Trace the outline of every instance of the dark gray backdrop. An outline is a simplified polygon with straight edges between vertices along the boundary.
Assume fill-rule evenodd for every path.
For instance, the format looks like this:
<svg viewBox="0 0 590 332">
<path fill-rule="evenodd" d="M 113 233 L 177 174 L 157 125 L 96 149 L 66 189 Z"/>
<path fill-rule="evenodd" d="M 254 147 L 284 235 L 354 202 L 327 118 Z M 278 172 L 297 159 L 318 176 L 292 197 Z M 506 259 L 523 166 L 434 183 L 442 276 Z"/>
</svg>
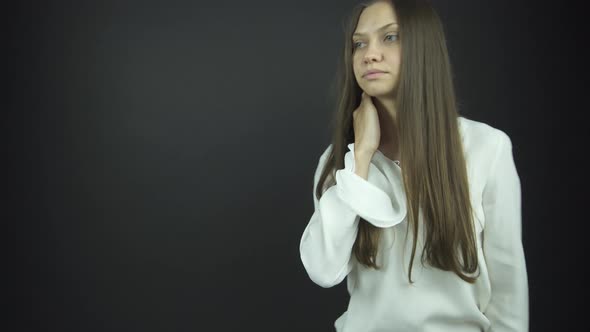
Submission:
<svg viewBox="0 0 590 332">
<path fill-rule="evenodd" d="M 328 94 L 342 37 L 341 21 L 355 1 L 232 1 L 210 2 L 182 1 L 62 1 L 48 3 L 22 2 L 11 11 L 9 52 L 15 57 L 8 67 L 10 87 L 6 117 L 15 158 L 9 158 L 11 183 L 17 184 L 6 202 L 17 210 L 10 224 L 15 225 L 14 239 L 16 311 L 20 331 L 329 331 L 349 302 L 344 283 L 326 290 L 309 281 L 300 261 L 298 247 L 301 234 L 313 212 L 312 177 L 319 155 L 329 143 L 330 102 Z M 582 89 L 575 62 L 583 57 L 575 49 L 583 34 L 574 28 L 573 9 L 559 2 L 551 6 L 534 1 L 452 1 L 434 1 L 446 28 L 462 114 L 504 130 L 513 140 L 515 159 L 523 186 L 523 234 L 530 279 L 531 331 L 574 330 L 584 312 L 573 301 L 587 293 L 577 266 L 584 247 L 576 210 L 584 203 L 579 190 L 587 133 L 579 123 Z"/>
</svg>

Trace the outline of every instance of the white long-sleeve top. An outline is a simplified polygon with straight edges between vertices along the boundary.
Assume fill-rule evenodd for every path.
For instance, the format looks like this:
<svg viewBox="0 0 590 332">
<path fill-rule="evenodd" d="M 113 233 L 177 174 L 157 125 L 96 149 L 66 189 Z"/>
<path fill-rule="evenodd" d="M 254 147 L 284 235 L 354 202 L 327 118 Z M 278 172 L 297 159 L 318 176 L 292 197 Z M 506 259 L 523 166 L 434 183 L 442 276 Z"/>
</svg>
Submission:
<svg viewBox="0 0 590 332">
<path fill-rule="evenodd" d="M 474 284 L 467 283 L 451 272 L 420 264 L 424 234 L 419 234 L 412 275 L 413 285 L 408 282 L 408 271 L 412 242 L 411 229 L 406 240 L 407 214 L 401 167 L 378 150 L 373 154 L 367 180 L 355 174 L 354 143 L 349 144 L 344 159 L 345 168 L 335 171 L 336 184 L 328 188 L 318 201 L 315 195 L 315 189 L 332 145 L 328 146 L 320 157 L 314 177 L 314 212 L 300 239 L 300 252 L 301 260 L 311 280 L 323 288 L 332 287 L 347 278 L 347 288 L 350 298 L 348 309 L 335 320 L 334 327 L 339 332 L 423 331 L 427 332 L 528 331 L 528 286 L 524 252 L 521 237 L 521 187 L 513 157 L 511 140 L 506 133 L 487 124 L 459 116 L 458 120 L 467 166 L 469 187 L 477 237 L 480 276 Z M 358 230 L 359 216 L 383 230 L 376 259 L 381 270 L 370 269 L 357 262 L 352 251 Z M 418 216 L 422 223 L 422 212 Z"/>
</svg>

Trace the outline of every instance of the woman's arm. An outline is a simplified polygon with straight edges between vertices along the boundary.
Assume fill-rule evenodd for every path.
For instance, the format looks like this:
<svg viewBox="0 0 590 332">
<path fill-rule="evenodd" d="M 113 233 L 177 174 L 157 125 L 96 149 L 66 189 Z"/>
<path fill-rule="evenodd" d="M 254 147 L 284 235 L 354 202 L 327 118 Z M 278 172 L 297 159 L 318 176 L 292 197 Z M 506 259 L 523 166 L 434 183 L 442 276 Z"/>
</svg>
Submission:
<svg viewBox="0 0 590 332">
<path fill-rule="evenodd" d="M 520 181 L 513 158 L 511 141 L 507 134 L 499 130 L 499 143 L 495 158 L 492 164 L 490 174 L 483 191 L 483 206 L 485 217 L 485 226 L 483 232 L 483 249 L 491 284 L 491 300 L 484 313 L 491 323 L 491 331 L 528 331 L 529 322 L 528 283 L 525 259 L 521 236 L 522 221 L 521 206 L 521 188 Z"/>
<path fill-rule="evenodd" d="M 358 230 L 358 223 L 360 217 L 380 227 L 392 226 L 402 221 L 406 214 L 405 201 L 398 208 L 394 208 L 388 195 L 379 188 L 355 173 L 355 160 L 353 151 L 347 152 L 345 156 L 345 169 L 337 170 L 335 175 L 337 183 L 326 190 L 318 201 L 315 192 L 331 146 L 321 156 L 315 172 L 313 188 L 314 212 L 302 236 L 300 243 L 300 253 L 302 262 L 311 280 L 325 288 L 331 287 L 338 284 L 346 277 L 353 267 L 351 259 L 352 249 Z M 371 168 L 373 172 L 379 171 L 375 168 Z"/>
</svg>

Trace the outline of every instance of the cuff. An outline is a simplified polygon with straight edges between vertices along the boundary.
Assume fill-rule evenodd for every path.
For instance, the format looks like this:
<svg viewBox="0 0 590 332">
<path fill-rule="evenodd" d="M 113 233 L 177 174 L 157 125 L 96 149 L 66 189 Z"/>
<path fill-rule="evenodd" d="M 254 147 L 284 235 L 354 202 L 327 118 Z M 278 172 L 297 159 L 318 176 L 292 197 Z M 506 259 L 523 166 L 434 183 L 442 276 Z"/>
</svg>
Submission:
<svg viewBox="0 0 590 332">
<path fill-rule="evenodd" d="M 374 157 L 369 166 L 369 175 L 367 180 L 357 175 L 355 171 L 354 142 L 348 145 L 349 150 L 345 155 L 344 160 L 345 168 L 336 171 L 337 194 L 355 213 L 375 226 L 383 228 L 394 226 L 403 221 L 407 213 L 406 204 L 406 198 L 400 168 L 396 166 L 392 167 L 383 167 L 383 172 L 373 164 Z M 387 188 L 386 190 L 379 187 Z"/>
</svg>

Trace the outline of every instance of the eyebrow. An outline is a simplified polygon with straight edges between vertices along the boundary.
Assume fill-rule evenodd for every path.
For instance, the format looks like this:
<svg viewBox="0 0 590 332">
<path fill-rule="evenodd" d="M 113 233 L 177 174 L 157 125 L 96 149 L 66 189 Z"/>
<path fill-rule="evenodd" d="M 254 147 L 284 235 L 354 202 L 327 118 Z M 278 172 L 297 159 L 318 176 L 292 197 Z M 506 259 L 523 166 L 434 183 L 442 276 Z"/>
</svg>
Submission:
<svg viewBox="0 0 590 332">
<path fill-rule="evenodd" d="M 377 31 L 380 31 L 391 26 L 397 26 L 398 24 L 394 22 L 387 24 L 377 29 Z M 352 36 L 357 36 L 366 35 L 366 33 L 362 33 L 356 32 L 352 34 L 354 35 Z"/>
</svg>

